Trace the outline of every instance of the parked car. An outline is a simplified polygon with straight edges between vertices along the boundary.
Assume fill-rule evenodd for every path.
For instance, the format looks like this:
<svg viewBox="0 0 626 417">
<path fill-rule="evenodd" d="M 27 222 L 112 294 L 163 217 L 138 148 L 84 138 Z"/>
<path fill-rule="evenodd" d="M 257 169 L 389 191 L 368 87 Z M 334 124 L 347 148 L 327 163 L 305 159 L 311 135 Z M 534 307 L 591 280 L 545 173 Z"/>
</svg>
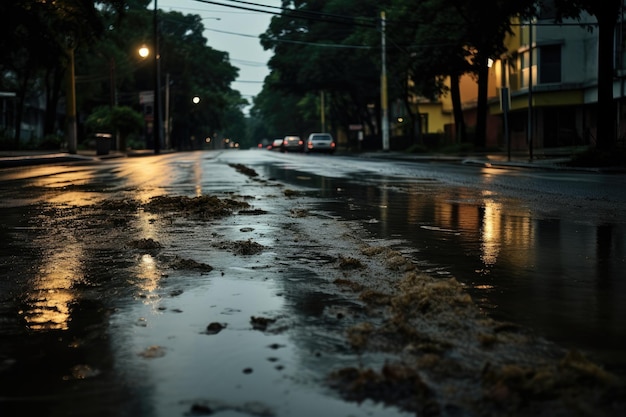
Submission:
<svg viewBox="0 0 626 417">
<path fill-rule="evenodd" d="M 283 139 L 279 138 L 275 139 L 274 139 L 271 144 L 270 143 L 267 147 L 268 150 L 273 150 L 277 151 L 282 150 L 282 147 Z"/>
<path fill-rule="evenodd" d="M 334 153 L 336 148 L 336 144 L 331 134 L 327 133 L 313 133 L 309 135 L 305 145 L 305 152 L 317 152 Z"/>
<path fill-rule="evenodd" d="M 284 152 L 288 151 L 303 152 L 304 150 L 304 141 L 298 136 L 285 136 L 283 140 L 281 151 Z"/>
</svg>

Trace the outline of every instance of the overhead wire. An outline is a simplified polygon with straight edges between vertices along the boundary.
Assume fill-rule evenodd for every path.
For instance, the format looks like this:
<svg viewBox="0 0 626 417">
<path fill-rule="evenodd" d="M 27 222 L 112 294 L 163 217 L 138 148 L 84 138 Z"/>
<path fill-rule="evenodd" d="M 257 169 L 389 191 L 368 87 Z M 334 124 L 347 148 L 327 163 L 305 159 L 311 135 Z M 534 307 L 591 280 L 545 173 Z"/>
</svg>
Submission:
<svg viewBox="0 0 626 417">
<path fill-rule="evenodd" d="M 282 43 L 287 43 L 307 45 L 323 47 L 334 48 L 362 49 L 372 49 L 372 46 L 362 45 L 355 45 L 333 44 L 314 42 L 301 41 L 284 39 L 274 39 L 273 42 Z M 214 32 L 247 37 L 258 38 L 258 35 L 252 35 L 234 32 L 226 31 L 205 27 L 205 30 Z"/>
<path fill-rule="evenodd" d="M 285 15 L 286 12 L 291 17 L 309 20 L 313 20 L 350 25 L 370 27 L 375 28 L 376 24 L 371 22 L 376 20 L 375 19 L 363 17 L 357 17 L 344 15 L 340 15 L 314 11 L 300 10 L 279 6 L 271 6 L 239 0 L 224 0 L 245 5 L 243 6 L 210 0 L 193 0 L 198 2 L 244 10 L 270 14 L 277 16 Z M 281 10 L 275 11 L 259 9 L 258 7 Z"/>
<path fill-rule="evenodd" d="M 302 10 L 292 9 L 280 6 L 268 6 L 257 3 L 250 2 L 242 0 L 225 0 L 235 3 L 244 4 L 252 6 L 256 6 L 280 9 L 284 11 L 298 13 L 301 18 L 317 20 L 324 20 L 327 18 L 337 19 L 340 21 L 344 21 L 348 24 L 355 24 L 355 19 L 362 22 L 356 22 L 359 25 L 364 25 L 374 27 L 376 26 L 370 22 L 371 18 L 341 15 L 330 13 L 307 10 Z"/>
<path fill-rule="evenodd" d="M 373 18 L 343 15 L 315 11 L 305 10 L 299 10 L 281 6 L 273 6 L 242 0 L 225 0 L 221 1 L 207 0 L 193 0 L 201 3 L 205 3 L 230 8 L 260 13 L 265 13 L 279 16 L 286 15 L 290 17 L 323 22 L 367 27 L 371 28 L 375 28 L 380 31 L 378 23 L 381 19 Z M 378 48 L 366 45 L 344 45 L 293 40 L 281 39 L 273 39 L 272 42 L 289 43 L 333 48 L 372 49 Z M 387 39 L 391 42 L 393 46 L 404 52 L 408 52 L 406 48 L 416 48 L 429 47 L 432 45 L 418 45 L 402 46 L 387 35 Z M 542 23 L 536 22 L 532 25 L 553 26 L 586 25 L 582 23 L 567 22 L 551 23 Z M 255 37 L 255 36 L 206 28 L 209 30 L 233 35 Z M 529 24 L 521 22 L 510 24 L 513 26 L 523 26 Z M 387 21 L 389 23 L 402 25 L 403 23 L 399 21 Z M 223 3 L 225 1 L 238 4 L 233 4 Z M 420 22 L 412 22 L 416 25 Z"/>
</svg>

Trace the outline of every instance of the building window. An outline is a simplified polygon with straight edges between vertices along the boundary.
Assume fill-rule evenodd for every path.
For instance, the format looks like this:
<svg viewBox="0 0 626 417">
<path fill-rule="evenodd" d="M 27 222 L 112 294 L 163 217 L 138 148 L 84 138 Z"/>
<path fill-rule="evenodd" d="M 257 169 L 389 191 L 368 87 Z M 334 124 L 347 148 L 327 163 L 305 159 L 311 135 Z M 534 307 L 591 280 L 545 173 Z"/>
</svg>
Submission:
<svg viewBox="0 0 626 417">
<path fill-rule="evenodd" d="M 539 74 L 539 81 L 541 84 L 552 83 L 561 83 L 561 45 L 547 45 L 545 46 L 541 46 L 540 51 Z"/>
<path fill-rule="evenodd" d="M 519 59 L 519 65 L 521 69 L 519 76 L 519 86 L 524 88 L 528 88 L 532 83 L 532 85 L 536 84 L 536 73 L 537 63 L 536 59 L 537 55 L 536 49 L 531 49 L 533 50 L 528 50 L 520 54 Z M 531 59 L 531 53 L 532 55 L 532 62 Z"/>
</svg>

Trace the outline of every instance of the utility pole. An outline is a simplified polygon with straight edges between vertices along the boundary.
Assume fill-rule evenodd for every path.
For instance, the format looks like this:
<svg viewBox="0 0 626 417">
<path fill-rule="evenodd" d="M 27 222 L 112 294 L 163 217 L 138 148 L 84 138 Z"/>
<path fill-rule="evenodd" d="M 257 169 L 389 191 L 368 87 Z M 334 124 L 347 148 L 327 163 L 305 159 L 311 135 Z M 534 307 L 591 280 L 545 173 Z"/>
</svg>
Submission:
<svg viewBox="0 0 626 417">
<path fill-rule="evenodd" d="M 527 141 L 529 148 L 529 157 L 531 162 L 533 159 L 533 92 L 532 86 L 533 88 L 533 32 L 532 17 L 529 23 L 529 51 L 528 92 L 528 112 L 527 119 L 528 117 L 527 134 Z"/>
<path fill-rule="evenodd" d="M 68 147 L 68 152 L 71 154 L 77 154 L 77 128 L 76 105 L 75 71 L 74 48 L 72 45 L 68 50 L 68 54 L 69 60 L 67 76 L 66 105 L 66 130 L 65 134 Z"/>
<path fill-rule="evenodd" d="M 388 109 L 387 86 L 386 61 L 386 38 L 385 31 L 386 23 L 385 12 L 381 10 L 381 33 L 382 37 L 381 41 L 382 51 L 381 90 L 381 102 L 382 118 L 381 122 L 382 128 L 382 145 L 384 151 L 389 151 L 389 130 Z"/>
<path fill-rule="evenodd" d="M 165 118 L 164 122 L 165 138 L 165 148 L 170 150 L 170 128 L 171 130 L 170 123 L 170 74 L 166 73 L 165 97 Z"/>
<path fill-rule="evenodd" d="M 154 107 L 153 111 L 154 121 L 153 133 L 154 137 L 154 153 L 159 155 L 162 136 L 161 117 L 161 105 L 160 82 L 160 59 L 159 36 L 159 32 L 157 10 L 157 0 L 154 0 L 154 14 L 153 18 L 154 32 Z"/>
<path fill-rule="evenodd" d="M 325 121 L 325 97 L 323 89 L 320 93 L 320 104 L 321 124 L 321 131 L 322 133 L 326 132 Z"/>
<path fill-rule="evenodd" d="M 511 144 L 508 119 L 508 114 L 510 107 L 509 103 L 510 99 L 510 93 L 508 85 L 508 64 L 507 60 L 503 57 L 501 57 L 501 81 L 500 98 L 501 108 L 503 113 L 504 131 L 505 142 L 507 147 L 507 159 L 510 163 L 511 159 Z"/>
</svg>

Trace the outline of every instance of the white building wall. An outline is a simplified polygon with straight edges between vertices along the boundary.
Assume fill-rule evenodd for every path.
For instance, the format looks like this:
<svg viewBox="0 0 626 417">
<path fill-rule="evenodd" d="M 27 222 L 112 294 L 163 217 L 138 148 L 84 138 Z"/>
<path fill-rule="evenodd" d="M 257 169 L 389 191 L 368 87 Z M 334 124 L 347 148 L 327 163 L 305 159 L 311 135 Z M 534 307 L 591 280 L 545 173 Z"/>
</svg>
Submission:
<svg viewBox="0 0 626 417">
<path fill-rule="evenodd" d="M 597 27 L 593 26 L 595 18 L 586 14 L 581 20 L 582 24 L 591 24 L 592 31 L 587 27 L 581 26 L 577 20 L 569 19 L 565 20 L 563 25 L 553 25 L 551 20 L 538 22 L 535 32 L 535 43 L 539 48 L 543 45 L 552 45 L 557 44 L 561 45 L 562 70 L 561 79 L 561 85 L 586 85 L 596 82 L 597 74 L 597 50 L 598 36 Z"/>
</svg>

